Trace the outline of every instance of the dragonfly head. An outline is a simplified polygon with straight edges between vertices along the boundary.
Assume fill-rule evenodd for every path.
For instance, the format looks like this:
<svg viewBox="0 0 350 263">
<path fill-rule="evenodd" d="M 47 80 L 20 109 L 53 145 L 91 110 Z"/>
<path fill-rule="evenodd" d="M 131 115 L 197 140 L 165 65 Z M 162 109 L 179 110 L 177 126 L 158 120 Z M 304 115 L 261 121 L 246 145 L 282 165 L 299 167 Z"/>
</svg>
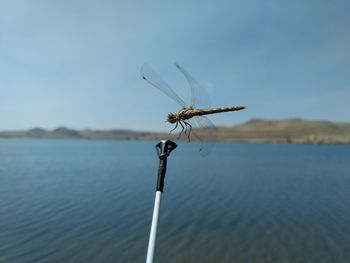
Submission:
<svg viewBox="0 0 350 263">
<path fill-rule="evenodd" d="M 178 120 L 177 115 L 172 113 L 169 113 L 167 117 L 167 121 L 171 123 L 176 123 Z"/>
</svg>

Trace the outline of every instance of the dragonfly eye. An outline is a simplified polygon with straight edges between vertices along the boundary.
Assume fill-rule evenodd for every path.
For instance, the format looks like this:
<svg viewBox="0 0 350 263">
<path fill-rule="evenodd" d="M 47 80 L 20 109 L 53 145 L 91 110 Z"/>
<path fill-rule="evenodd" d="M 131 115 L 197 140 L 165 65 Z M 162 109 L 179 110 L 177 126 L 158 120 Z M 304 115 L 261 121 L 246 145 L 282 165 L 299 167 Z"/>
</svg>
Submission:
<svg viewBox="0 0 350 263">
<path fill-rule="evenodd" d="M 167 120 L 169 121 L 167 122 L 173 123 L 177 122 L 177 118 L 175 114 L 171 113 L 169 113 L 168 116 Z"/>
</svg>

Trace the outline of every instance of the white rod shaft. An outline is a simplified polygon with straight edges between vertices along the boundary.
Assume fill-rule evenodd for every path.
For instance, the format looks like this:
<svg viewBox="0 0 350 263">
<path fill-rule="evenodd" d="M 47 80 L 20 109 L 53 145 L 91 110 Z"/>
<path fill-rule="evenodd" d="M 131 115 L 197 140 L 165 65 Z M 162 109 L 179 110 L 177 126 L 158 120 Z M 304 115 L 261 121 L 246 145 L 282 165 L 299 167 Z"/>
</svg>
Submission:
<svg viewBox="0 0 350 263">
<path fill-rule="evenodd" d="M 161 202 L 161 198 L 162 192 L 160 191 L 156 191 L 155 201 L 153 213 L 151 228 L 150 234 L 148 247 L 147 254 L 146 263 L 153 263 L 154 254 L 155 252 L 156 240 L 158 223 L 160 207 Z"/>
</svg>

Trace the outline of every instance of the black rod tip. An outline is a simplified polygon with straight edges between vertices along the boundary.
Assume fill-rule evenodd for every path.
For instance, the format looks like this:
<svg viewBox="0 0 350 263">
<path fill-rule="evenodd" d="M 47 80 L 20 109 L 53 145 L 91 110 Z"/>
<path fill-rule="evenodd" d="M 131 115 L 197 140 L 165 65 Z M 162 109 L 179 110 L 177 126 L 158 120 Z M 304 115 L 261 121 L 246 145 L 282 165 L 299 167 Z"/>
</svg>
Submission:
<svg viewBox="0 0 350 263">
<path fill-rule="evenodd" d="M 172 150 L 174 150 L 177 146 L 178 145 L 174 142 L 169 140 L 161 140 L 160 142 L 156 144 L 157 155 L 160 157 L 168 157 L 170 154 Z"/>
</svg>

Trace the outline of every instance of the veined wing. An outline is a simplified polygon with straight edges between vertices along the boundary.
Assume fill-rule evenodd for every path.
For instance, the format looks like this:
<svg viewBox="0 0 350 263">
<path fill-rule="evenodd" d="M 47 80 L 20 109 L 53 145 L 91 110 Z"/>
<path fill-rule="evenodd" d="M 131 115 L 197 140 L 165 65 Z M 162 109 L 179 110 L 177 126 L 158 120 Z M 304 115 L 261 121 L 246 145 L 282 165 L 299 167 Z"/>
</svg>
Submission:
<svg viewBox="0 0 350 263">
<path fill-rule="evenodd" d="M 196 108 L 210 108 L 210 100 L 208 95 L 204 88 L 197 82 L 196 82 L 188 72 L 175 62 L 176 67 L 182 72 L 185 77 L 191 88 L 191 99 L 190 106 Z"/>
<path fill-rule="evenodd" d="M 187 106 L 185 102 L 178 96 L 162 78 L 154 71 L 150 65 L 146 64 L 144 64 L 141 69 L 141 77 L 153 86 L 162 92 L 170 98 L 179 104 L 181 107 L 186 108 Z"/>
<path fill-rule="evenodd" d="M 214 141 L 216 140 L 217 133 L 217 129 L 215 126 L 207 117 L 203 116 L 196 116 L 189 120 L 194 129 L 192 131 L 192 138 L 193 138 L 199 142 L 200 146 L 200 155 L 205 156 L 207 156 L 211 151 L 214 145 Z"/>
</svg>

